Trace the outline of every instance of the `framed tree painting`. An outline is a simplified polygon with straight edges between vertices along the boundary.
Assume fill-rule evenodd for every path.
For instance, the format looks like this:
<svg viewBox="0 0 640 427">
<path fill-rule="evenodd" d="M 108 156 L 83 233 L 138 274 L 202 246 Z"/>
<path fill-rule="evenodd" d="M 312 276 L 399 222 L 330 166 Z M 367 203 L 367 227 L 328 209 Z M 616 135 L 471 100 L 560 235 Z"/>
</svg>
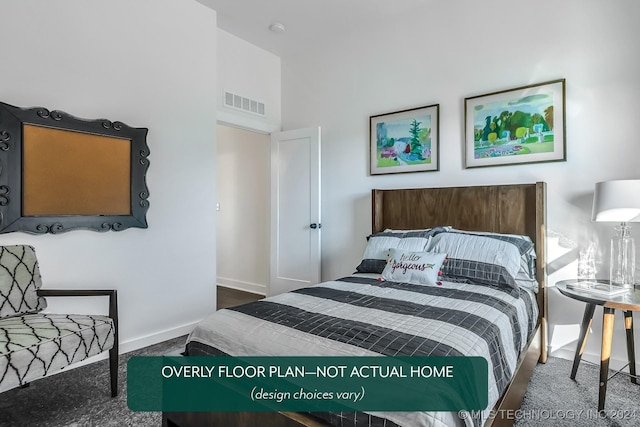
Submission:
<svg viewBox="0 0 640 427">
<path fill-rule="evenodd" d="M 565 79 L 551 81 L 472 97 L 465 98 L 465 168 L 556 161 L 566 161 L 565 120 Z"/>
<path fill-rule="evenodd" d="M 370 117 L 370 175 L 428 171 L 439 171 L 439 104 L 436 104 L 417 108 L 377 115 Z"/>
</svg>

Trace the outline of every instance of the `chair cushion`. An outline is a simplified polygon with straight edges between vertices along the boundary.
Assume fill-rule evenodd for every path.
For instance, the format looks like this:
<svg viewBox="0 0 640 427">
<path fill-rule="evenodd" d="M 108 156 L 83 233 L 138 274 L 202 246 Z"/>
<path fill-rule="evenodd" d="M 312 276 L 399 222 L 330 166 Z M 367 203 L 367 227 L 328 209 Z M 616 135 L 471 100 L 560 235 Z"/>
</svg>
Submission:
<svg viewBox="0 0 640 427">
<path fill-rule="evenodd" d="M 106 316 L 90 315 L 73 315 L 36 313 L 22 316 L 0 319 L 0 393 L 62 369 L 71 364 L 110 349 L 114 343 L 114 327 L 112 319 Z"/>
<path fill-rule="evenodd" d="M 42 283 L 38 264 L 33 246 L 24 245 L 14 245 L 12 246 L 0 246 L 0 319 L 40 311 L 46 307 L 46 300 L 36 294 Z"/>
</svg>

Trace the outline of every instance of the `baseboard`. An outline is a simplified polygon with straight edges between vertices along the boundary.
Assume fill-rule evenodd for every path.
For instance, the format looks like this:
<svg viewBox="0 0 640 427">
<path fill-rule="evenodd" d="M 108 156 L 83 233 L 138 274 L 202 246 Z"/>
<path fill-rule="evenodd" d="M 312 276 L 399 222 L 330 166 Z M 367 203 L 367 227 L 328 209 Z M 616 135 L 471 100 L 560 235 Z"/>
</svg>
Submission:
<svg viewBox="0 0 640 427">
<path fill-rule="evenodd" d="M 193 322 L 181 326 L 139 337 L 126 341 L 120 343 L 119 353 L 122 354 L 171 339 L 188 334 L 194 329 L 198 322 Z"/>
<path fill-rule="evenodd" d="M 628 368 L 624 367 L 629 363 L 626 359 L 620 359 L 611 357 L 609 364 L 609 369 L 616 371 L 621 369 L 625 372 L 628 372 Z M 552 350 L 550 356 L 562 358 L 568 360 L 573 361 L 575 352 L 570 350 L 561 348 L 561 349 Z M 600 354 L 596 354 L 584 352 L 581 361 L 585 361 L 600 366 Z"/>
<path fill-rule="evenodd" d="M 228 278 L 221 277 L 217 277 L 217 284 L 226 287 L 234 289 L 252 293 L 264 296 L 266 295 L 267 287 L 265 284 L 261 284 L 242 281 L 237 280 Z"/>
</svg>

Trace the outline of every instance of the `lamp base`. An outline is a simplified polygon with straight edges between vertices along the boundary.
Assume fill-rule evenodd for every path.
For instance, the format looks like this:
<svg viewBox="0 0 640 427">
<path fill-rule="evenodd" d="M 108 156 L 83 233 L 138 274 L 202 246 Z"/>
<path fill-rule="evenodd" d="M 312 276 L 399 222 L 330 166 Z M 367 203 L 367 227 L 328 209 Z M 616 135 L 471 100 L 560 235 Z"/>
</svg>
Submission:
<svg viewBox="0 0 640 427">
<path fill-rule="evenodd" d="M 630 228 L 624 221 L 621 225 L 616 227 L 618 235 L 611 240 L 610 280 L 611 285 L 626 288 L 633 289 L 635 281 L 635 243 L 633 237 L 630 236 Z"/>
</svg>

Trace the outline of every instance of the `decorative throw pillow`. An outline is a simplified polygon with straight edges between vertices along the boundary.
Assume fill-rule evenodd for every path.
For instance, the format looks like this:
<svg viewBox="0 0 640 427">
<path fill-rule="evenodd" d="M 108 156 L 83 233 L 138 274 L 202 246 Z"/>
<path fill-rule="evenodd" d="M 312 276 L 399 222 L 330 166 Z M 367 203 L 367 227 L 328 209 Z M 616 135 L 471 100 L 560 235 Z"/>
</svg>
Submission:
<svg viewBox="0 0 640 427">
<path fill-rule="evenodd" d="M 423 252 L 410 252 L 392 248 L 389 252 L 389 260 L 382 273 L 382 278 L 389 281 L 402 282 L 417 284 L 435 285 L 438 281 L 438 277 L 442 266 L 447 256 L 445 253 Z"/>
<path fill-rule="evenodd" d="M 46 300 L 37 295 L 37 291 L 41 286 L 41 278 L 35 252 L 33 247 L 24 245 L 16 245 L 12 246 L 0 246 L 0 318 L 15 316 L 40 311 L 46 307 Z"/>
</svg>

